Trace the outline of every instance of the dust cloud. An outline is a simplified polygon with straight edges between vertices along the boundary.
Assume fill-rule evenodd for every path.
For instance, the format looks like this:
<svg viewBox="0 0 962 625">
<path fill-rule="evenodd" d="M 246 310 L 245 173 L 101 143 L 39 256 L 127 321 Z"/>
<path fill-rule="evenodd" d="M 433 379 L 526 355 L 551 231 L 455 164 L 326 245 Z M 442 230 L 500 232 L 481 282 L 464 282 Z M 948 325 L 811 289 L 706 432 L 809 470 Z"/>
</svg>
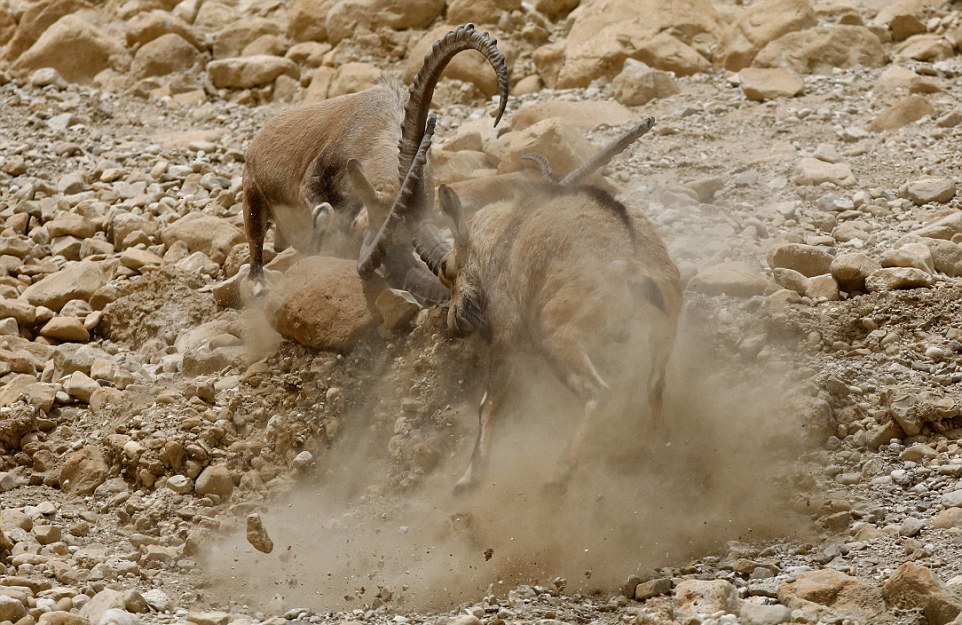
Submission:
<svg viewBox="0 0 962 625">
<path fill-rule="evenodd" d="M 573 398 L 533 359 L 523 398 L 498 429 L 490 474 L 478 490 L 458 498 L 451 490 L 468 462 L 477 426 L 476 397 L 456 398 L 459 424 L 439 466 L 412 486 L 402 490 L 388 480 L 391 464 L 385 429 L 362 411 L 344 419 L 344 431 L 318 468 L 292 492 L 278 498 L 260 515 L 276 547 L 270 555 L 254 551 L 240 531 L 212 546 L 203 567 L 212 581 L 211 598 L 256 609 L 300 605 L 318 612 L 387 605 L 396 610 L 446 609 L 489 593 L 503 595 L 520 583 L 549 585 L 558 577 L 566 579 L 566 592 L 616 592 L 628 576 L 642 569 L 683 565 L 700 556 L 724 553 L 725 542 L 788 538 L 809 531 L 806 522 L 788 504 L 798 488 L 791 484 L 790 466 L 804 450 L 800 419 L 792 404 L 791 364 L 745 362 L 712 342 L 714 319 L 687 305 L 669 372 L 665 410 L 667 433 L 658 441 L 644 435 L 645 392 L 640 388 L 632 422 L 602 422 L 566 494 L 549 494 L 544 488 L 580 414 Z"/>
</svg>

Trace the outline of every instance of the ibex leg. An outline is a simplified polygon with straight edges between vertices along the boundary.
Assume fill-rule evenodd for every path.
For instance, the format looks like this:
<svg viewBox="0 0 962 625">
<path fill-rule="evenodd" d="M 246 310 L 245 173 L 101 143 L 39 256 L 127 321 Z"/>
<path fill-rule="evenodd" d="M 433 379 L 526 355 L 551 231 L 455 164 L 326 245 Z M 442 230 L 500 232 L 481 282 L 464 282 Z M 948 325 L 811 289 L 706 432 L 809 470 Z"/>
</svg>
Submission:
<svg viewBox="0 0 962 625">
<path fill-rule="evenodd" d="M 269 210 L 268 205 L 249 177 L 245 176 L 243 191 L 244 221 L 250 252 L 250 275 L 252 279 L 258 279 L 262 276 L 263 262 L 263 249 L 268 223 Z"/>
<path fill-rule="evenodd" d="M 482 475 L 486 472 L 490 459 L 490 455 L 493 425 L 500 417 L 506 404 L 511 388 L 512 367 L 504 359 L 496 358 L 489 363 L 489 371 L 487 387 L 479 408 L 479 427 L 473 453 L 467 470 L 455 486 L 455 493 L 465 492 L 477 486 Z"/>
</svg>

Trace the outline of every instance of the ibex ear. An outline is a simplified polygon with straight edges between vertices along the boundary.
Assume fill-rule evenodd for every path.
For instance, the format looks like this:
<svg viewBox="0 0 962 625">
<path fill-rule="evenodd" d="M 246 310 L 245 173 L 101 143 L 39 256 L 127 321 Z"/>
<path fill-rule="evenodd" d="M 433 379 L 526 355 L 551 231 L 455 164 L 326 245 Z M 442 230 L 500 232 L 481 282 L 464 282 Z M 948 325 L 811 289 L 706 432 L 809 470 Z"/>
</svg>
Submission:
<svg viewBox="0 0 962 625">
<path fill-rule="evenodd" d="M 456 241 L 464 241 L 467 236 L 467 230 L 462 215 L 462 204 L 460 199 L 456 192 L 450 187 L 446 185 L 441 185 L 438 190 L 440 198 L 441 211 L 451 220 L 453 232 Z"/>
<path fill-rule="evenodd" d="M 368 179 L 361 163 L 356 159 L 349 159 L 346 165 L 352 188 L 367 210 L 370 224 L 379 224 L 386 215 L 380 213 L 377 197 L 377 193 Z"/>
</svg>

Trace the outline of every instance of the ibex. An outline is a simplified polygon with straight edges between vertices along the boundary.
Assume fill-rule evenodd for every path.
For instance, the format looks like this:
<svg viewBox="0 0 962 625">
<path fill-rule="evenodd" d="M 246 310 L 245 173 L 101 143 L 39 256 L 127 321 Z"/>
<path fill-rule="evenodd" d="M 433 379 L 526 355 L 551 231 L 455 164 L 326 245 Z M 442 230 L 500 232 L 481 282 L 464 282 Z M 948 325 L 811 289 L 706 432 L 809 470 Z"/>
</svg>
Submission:
<svg viewBox="0 0 962 625">
<path fill-rule="evenodd" d="M 250 276 L 257 282 L 262 276 L 264 239 L 269 222 L 275 223 L 278 248 L 290 244 L 303 252 L 316 252 L 322 238 L 345 234 L 346 227 L 362 208 L 361 199 L 353 195 L 348 180 L 348 161 L 370 180 L 371 195 L 366 198 L 366 221 L 361 214 L 359 221 L 366 224 L 367 236 L 358 261 L 362 274 L 369 274 L 385 259 L 385 274 L 390 284 L 409 290 L 428 301 L 446 300 L 447 292 L 414 258 L 409 243 L 399 244 L 374 239 L 374 234 L 391 207 L 423 135 L 432 95 L 443 70 L 456 54 L 473 48 L 484 55 L 499 77 L 500 101 L 495 126 L 505 111 L 508 95 L 508 77 L 505 59 L 492 38 L 468 24 L 455 29 L 434 43 L 405 98 L 401 84 L 386 80 L 367 90 L 296 108 L 273 117 L 253 139 L 247 153 L 243 177 L 244 218 L 251 259 Z M 418 198 L 433 198 L 433 192 L 416 194 Z M 431 179 L 429 167 L 424 182 L 430 189 Z M 384 250 L 380 256 L 371 257 L 372 249 Z M 336 224 L 321 223 L 333 220 L 341 222 Z"/>
<path fill-rule="evenodd" d="M 412 202 L 432 135 L 427 132 L 397 201 L 385 222 L 387 228 L 404 218 L 418 254 L 451 292 L 448 326 L 459 335 L 477 330 L 491 346 L 487 386 L 479 411 L 479 429 L 471 461 L 455 490 L 476 486 L 489 460 L 493 426 L 509 405 L 518 385 L 513 356 L 523 351 L 538 354 L 579 401 L 584 413 L 552 483 L 563 487 L 580 457 L 582 445 L 598 414 L 630 409 L 633 389 L 646 387 L 651 430 L 661 429 L 663 393 L 667 363 L 673 347 L 682 300 L 680 274 L 650 222 L 599 188 L 580 185 L 583 179 L 651 128 L 655 120 L 648 118 L 557 184 L 544 159 L 536 156 L 548 181 L 521 188 L 515 198 L 483 207 L 466 223 L 461 216 L 461 201 L 450 187 L 440 187 L 441 208 L 453 222 L 454 248 L 432 223 L 423 202 Z M 634 359 L 646 349 L 648 367 L 637 367 Z"/>
</svg>

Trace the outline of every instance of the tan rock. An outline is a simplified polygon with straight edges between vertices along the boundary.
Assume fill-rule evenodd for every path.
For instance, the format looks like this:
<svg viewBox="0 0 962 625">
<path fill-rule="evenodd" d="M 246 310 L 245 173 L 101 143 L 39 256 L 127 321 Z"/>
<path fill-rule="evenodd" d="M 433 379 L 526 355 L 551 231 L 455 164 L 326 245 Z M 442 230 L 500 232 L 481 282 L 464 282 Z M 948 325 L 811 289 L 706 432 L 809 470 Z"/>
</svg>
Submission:
<svg viewBox="0 0 962 625">
<path fill-rule="evenodd" d="M 564 49 L 564 61 L 557 82 L 557 88 L 585 87 L 593 80 L 602 77 L 612 77 L 619 74 L 626 58 L 637 58 L 658 69 L 673 70 L 677 67 L 688 74 L 709 63 L 695 48 L 704 49 L 719 38 L 724 23 L 708 0 L 682 0 L 666 3 L 655 0 L 597 0 L 582 5 L 577 12 Z M 552 82 L 542 74 L 546 84 L 550 86 Z M 668 33 L 677 33 L 678 39 Z"/>
<path fill-rule="evenodd" d="M 769 43 L 788 33 L 813 27 L 818 22 L 809 0 L 762 0 L 751 5 L 742 12 L 736 21 L 725 29 L 715 53 L 715 63 L 726 69 L 737 71 L 750 66 L 758 52 Z"/>
<path fill-rule="evenodd" d="M 69 395 L 84 402 L 89 403 L 93 394 L 100 386 L 98 382 L 80 371 L 75 371 L 64 384 L 64 391 Z"/>
<path fill-rule="evenodd" d="M 374 329 L 376 316 L 374 301 L 384 287 L 383 281 L 378 278 L 365 281 L 358 276 L 355 261 L 325 257 L 314 257 L 299 261 L 287 271 L 282 286 L 272 293 L 268 301 L 268 308 L 274 327 L 281 335 L 307 346 L 330 351 L 346 352 Z"/>
<path fill-rule="evenodd" d="M 89 341 L 90 337 L 89 333 L 84 326 L 82 319 L 75 317 L 62 317 L 58 316 L 47 322 L 40 330 L 40 335 L 42 336 L 60 341 L 75 342 L 85 342 Z"/>
<path fill-rule="evenodd" d="M 840 298 L 839 286 L 830 274 L 811 277 L 809 283 L 804 295 L 815 301 L 838 301 Z"/>
<path fill-rule="evenodd" d="M 105 284 L 110 277 L 102 264 L 98 262 L 84 260 L 69 264 L 59 271 L 48 276 L 30 286 L 21 294 L 21 298 L 35 306 L 44 306 L 57 312 L 69 301 L 75 299 L 89 299 L 94 292 Z"/>
<path fill-rule="evenodd" d="M 662 98 L 677 94 L 680 90 L 672 76 L 665 72 L 651 68 L 640 62 L 628 59 L 621 73 L 616 76 L 612 82 L 612 95 L 619 102 L 628 106 L 640 106 L 654 99 Z"/>
<path fill-rule="evenodd" d="M 83 0 L 40 0 L 25 5 L 14 35 L 10 40 L 0 39 L 0 41 L 9 41 L 3 51 L 3 59 L 13 61 L 31 47 L 44 33 L 51 26 L 61 18 L 85 8 L 90 8 L 89 4 Z"/>
<path fill-rule="evenodd" d="M 533 153 L 541 154 L 548 158 L 557 177 L 563 177 L 575 169 L 597 150 L 596 146 L 586 139 L 581 132 L 557 118 L 549 118 L 510 135 L 508 147 L 498 167 L 499 174 L 527 169 L 531 166 L 522 159 L 525 155 Z"/>
<path fill-rule="evenodd" d="M 61 213 L 54 219 L 45 224 L 47 231 L 51 238 L 66 236 L 70 235 L 81 238 L 86 238 L 91 237 L 96 233 L 97 229 L 96 225 L 90 220 L 80 215 L 72 213 Z"/>
<path fill-rule="evenodd" d="M 207 65 L 207 71 L 213 85 L 217 88 L 227 88 L 244 89 L 269 85 L 282 75 L 286 75 L 295 79 L 299 77 L 299 69 L 293 61 L 282 57 L 263 55 L 229 58 L 212 61 Z"/>
<path fill-rule="evenodd" d="M 240 56 L 255 56 L 259 55 L 276 56 L 285 56 L 287 45 L 283 35 L 266 34 L 259 37 L 243 48 Z"/>
<path fill-rule="evenodd" d="M 199 213 L 190 213 L 166 228 L 161 235 L 164 244 L 168 247 L 172 246 L 176 241 L 183 241 L 191 253 L 200 251 L 217 263 L 222 263 L 233 246 L 244 241 L 245 237 L 242 231 L 225 219 Z"/>
<path fill-rule="evenodd" d="M 331 98 L 346 94 L 355 93 L 366 90 L 375 85 L 382 75 L 381 70 L 373 65 L 367 63 L 349 62 L 338 68 L 328 90 L 327 97 Z"/>
<path fill-rule="evenodd" d="M 848 292 L 861 291 L 865 289 L 865 279 L 881 267 L 880 263 L 863 253 L 840 254 L 833 259 L 830 268 L 831 273 L 842 289 Z"/>
<path fill-rule="evenodd" d="M 85 618 L 67 611 L 62 611 L 58 610 L 41 614 L 36 625 L 90 625 L 90 621 Z"/>
<path fill-rule="evenodd" d="M 801 158 L 791 181 L 801 185 L 819 185 L 826 182 L 841 187 L 850 187 L 855 185 L 856 180 L 849 165 L 845 163 L 829 163 L 816 158 L 807 157 Z"/>
<path fill-rule="evenodd" d="M 292 45 L 287 51 L 285 56 L 293 61 L 306 68 L 318 68 L 322 65 L 325 55 L 332 49 L 330 44 L 315 42 L 317 41 L 305 41 Z"/>
<path fill-rule="evenodd" d="M 540 46 L 532 54 L 532 59 L 539 76 L 547 88 L 556 88 L 564 62 L 566 48 L 564 41 L 557 41 Z"/>
<path fill-rule="evenodd" d="M 814 246 L 797 243 L 786 243 L 773 247 L 768 254 L 768 263 L 771 268 L 785 268 L 794 270 L 808 277 L 812 277 L 830 273 L 834 257 L 823 249 Z"/>
<path fill-rule="evenodd" d="M 246 525 L 246 536 L 248 541 L 254 548 L 263 553 L 271 553 L 273 549 L 273 543 L 268 534 L 258 513 L 252 513 L 247 516 Z"/>
<path fill-rule="evenodd" d="M 186 22 L 172 14 L 161 10 L 153 10 L 136 15 L 128 22 L 126 36 L 127 47 L 137 47 L 142 46 L 166 34 L 174 34 L 179 36 L 199 50 L 204 47 L 190 26 Z"/>
<path fill-rule="evenodd" d="M 955 528 L 962 529 L 962 508 L 949 508 L 936 515 L 932 522 L 931 527 L 935 529 L 948 529 Z"/>
<path fill-rule="evenodd" d="M 962 276 L 962 246 L 952 241 L 937 239 L 924 239 L 923 242 L 930 250 L 935 270 L 945 274 L 950 277 L 955 277 Z"/>
<path fill-rule="evenodd" d="M 760 270 L 746 263 L 735 261 L 698 269 L 698 273 L 688 282 L 687 288 L 694 292 L 709 295 L 729 295 L 739 297 L 750 297 L 763 294 L 769 282 L 762 274 Z"/>
<path fill-rule="evenodd" d="M 475 85 L 487 98 L 499 93 L 497 76 L 484 57 L 475 53 L 457 54 L 442 74 L 442 77 L 458 80 Z M 447 24 L 443 24 L 434 28 L 421 37 L 411 50 L 405 63 L 404 72 L 405 81 L 408 85 L 423 64 L 424 55 L 429 52 L 435 42 L 456 27 Z M 505 54 L 509 75 L 517 51 L 510 41 L 503 38 L 498 38 L 498 47 Z"/>
<path fill-rule="evenodd" d="M 446 18 L 448 22 L 456 24 L 466 23 L 487 24 L 497 24 L 504 13 L 521 9 L 521 0 L 448 0 Z"/>
<path fill-rule="evenodd" d="M 941 90 L 939 86 L 931 81 L 920 76 L 910 69 L 897 65 L 892 64 L 884 71 L 879 78 L 879 84 L 883 90 L 891 92 L 900 92 L 921 94 L 928 93 L 934 93 Z"/>
<path fill-rule="evenodd" d="M 326 23 L 326 18 L 330 9 L 338 0 L 294 0 L 289 3 L 287 36 L 292 40 L 298 42 L 325 42 L 328 38 Z"/>
<path fill-rule="evenodd" d="M 745 68 L 739 74 L 742 89 L 748 99 L 756 101 L 763 101 L 783 97 L 793 97 L 800 94 L 804 91 L 804 84 L 802 80 L 790 71 L 782 68 Z"/>
<path fill-rule="evenodd" d="M 953 45 L 942 36 L 937 34 L 920 34 L 910 37 L 895 48 L 895 56 L 900 59 L 908 59 L 920 61 L 934 62 L 952 57 L 954 53 Z"/>
<path fill-rule="evenodd" d="M 895 41 L 901 41 L 911 36 L 926 32 L 925 22 L 930 18 L 938 16 L 937 12 L 943 4 L 937 0 L 896 0 L 881 9 L 875 18 L 875 22 L 885 26 L 891 31 L 892 37 Z"/>
<path fill-rule="evenodd" d="M 780 602 L 791 608 L 800 608 L 812 603 L 832 608 L 844 614 L 857 614 L 862 618 L 876 616 L 885 611 L 880 589 L 863 583 L 854 577 L 833 569 L 827 568 L 803 573 L 797 577 L 795 581 L 783 584 L 778 588 L 777 595 Z"/>
<path fill-rule="evenodd" d="M 106 479 L 108 467 L 98 447 L 90 444 L 81 449 L 68 455 L 60 472 L 59 478 L 62 489 L 66 492 L 84 495 L 90 494 Z"/>
<path fill-rule="evenodd" d="M 282 29 L 278 23 L 270 19 L 259 17 L 249 17 L 230 24 L 218 31 L 214 38 L 212 53 L 214 59 L 224 59 L 241 56 L 245 47 L 264 35 L 278 35 L 282 33 Z"/>
<path fill-rule="evenodd" d="M 925 97 L 918 95 L 912 95 L 899 100 L 884 111 L 869 124 L 870 129 L 877 132 L 889 130 L 896 130 L 923 118 L 935 115 L 936 111 Z"/>
<path fill-rule="evenodd" d="M 878 269 L 865 280 L 865 287 L 868 292 L 883 292 L 893 290 L 918 288 L 932 286 L 933 278 L 931 274 L 921 269 L 900 267 Z"/>
<path fill-rule="evenodd" d="M 582 0 L 534 0 L 535 9 L 539 12 L 551 18 L 557 18 L 565 15 L 576 9 Z"/>
<path fill-rule="evenodd" d="M 475 177 L 486 172 L 490 172 L 492 164 L 485 152 L 465 150 L 454 152 L 439 150 L 432 154 L 433 173 L 435 184 L 445 184 L 449 185 L 457 182 Z"/>
<path fill-rule="evenodd" d="M 99 28 L 75 15 L 67 15 L 60 19 L 46 30 L 33 45 L 16 60 L 12 66 L 13 71 L 25 74 L 41 68 L 51 67 L 57 70 L 63 78 L 71 82 L 86 84 L 91 83 L 96 75 L 107 68 L 123 72 L 129 67 L 130 59 L 128 54 L 121 44 Z"/>
<path fill-rule="evenodd" d="M 140 79 L 155 76 L 162 76 L 173 73 L 187 71 L 195 67 L 200 62 L 200 54 L 192 44 L 177 34 L 169 33 L 160 36 L 141 46 L 135 54 L 131 68 L 131 74 L 134 79 Z"/>
<path fill-rule="evenodd" d="M 766 45 L 757 55 L 753 63 L 754 67 L 783 67 L 800 74 L 819 73 L 830 73 L 833 68 L 870 67 L 881 67 L 885 61 L 884 50 L 877 36 L 864 26 L 832 25 L 812 28 L 786 34 Z"/>
<path fill-rule="evenodd" d="M 723 580 L 683 580 L 677 584 L 674 590 L 674 596 L 677 613 L 683 618 L 687 617 L 691 618 L 701 614 L 710 614 L 718 612 L 738 612 L 739 601 L 734 587 L 730 582 Z"/>
<path fill-rule="evenodd" d="M 583 130 L 592 130 L 600 125 L 621 126 L 639 121 L 639 115 L 621 104 L 605 100 L 599 101 L 573 101 L 547 100 L 547 101 L 528 103 L 521 106 L 511 117 L 511 130 L 520 131 L 549 118 L 558 118 L 566 125 Z"/>
<path fill-rule="evenodd" d="M 904 190 L 900 188 L 900 196 L 910 199 L 915 205 L 919 206 L 930 203 L 947 203 L 956 196 L 956 186 L 955 181 L 949 178 L 943 178 L 930 176 L 911 181 L 905 185 Z"/>
<path fill-rule="evenodd" d="M 388 288 L 382 291 L 374 302 L 383 321 L 379 328 L 386 337 L 408 325 L 422 308 L 411 293 L 401 290 Z"/>
<path fill-rule="evenodd" d="M 897 568 L 884 583 L 882 591 L 883 598 L 888 606 L 908 610 L 920 609 L 930 625 L 946 625 L 962 612 L 962 600 L 952 594 L 931 570 L 911 562 L 906 562 Z"/>
<path fill-rule="evenodd" d="M 397 2 L 393 0 L 341 0 L 332 7 L 326 16 L 326 26 L 329 40 L 335 45 L 345 38 L 350 36 L 359 28 L 375 31 L 381 28 L 400 30 L 426 27 L 442 14 L 445 8 L 445 0 L 411 0 L 404 2 Z"/>
<path fill-rule="evenodd" d="M 5 298 L 0 298 L 0 318 L 14 318 L 18 324 L 29 327 L 33 325 L 36 321 L 37 316 L 36 307 L 28 302 L 21 299 Z"/>
<path fill-rule="evenodd" d="M 200 496 L 214 494 L 224 498 L 229 497 L 233 490 L 234 484 L 230 472 L 226 466 L 222 465 L 212 465 L 205 468 L 196 478 L 194 490 Z"/>
</svg>

